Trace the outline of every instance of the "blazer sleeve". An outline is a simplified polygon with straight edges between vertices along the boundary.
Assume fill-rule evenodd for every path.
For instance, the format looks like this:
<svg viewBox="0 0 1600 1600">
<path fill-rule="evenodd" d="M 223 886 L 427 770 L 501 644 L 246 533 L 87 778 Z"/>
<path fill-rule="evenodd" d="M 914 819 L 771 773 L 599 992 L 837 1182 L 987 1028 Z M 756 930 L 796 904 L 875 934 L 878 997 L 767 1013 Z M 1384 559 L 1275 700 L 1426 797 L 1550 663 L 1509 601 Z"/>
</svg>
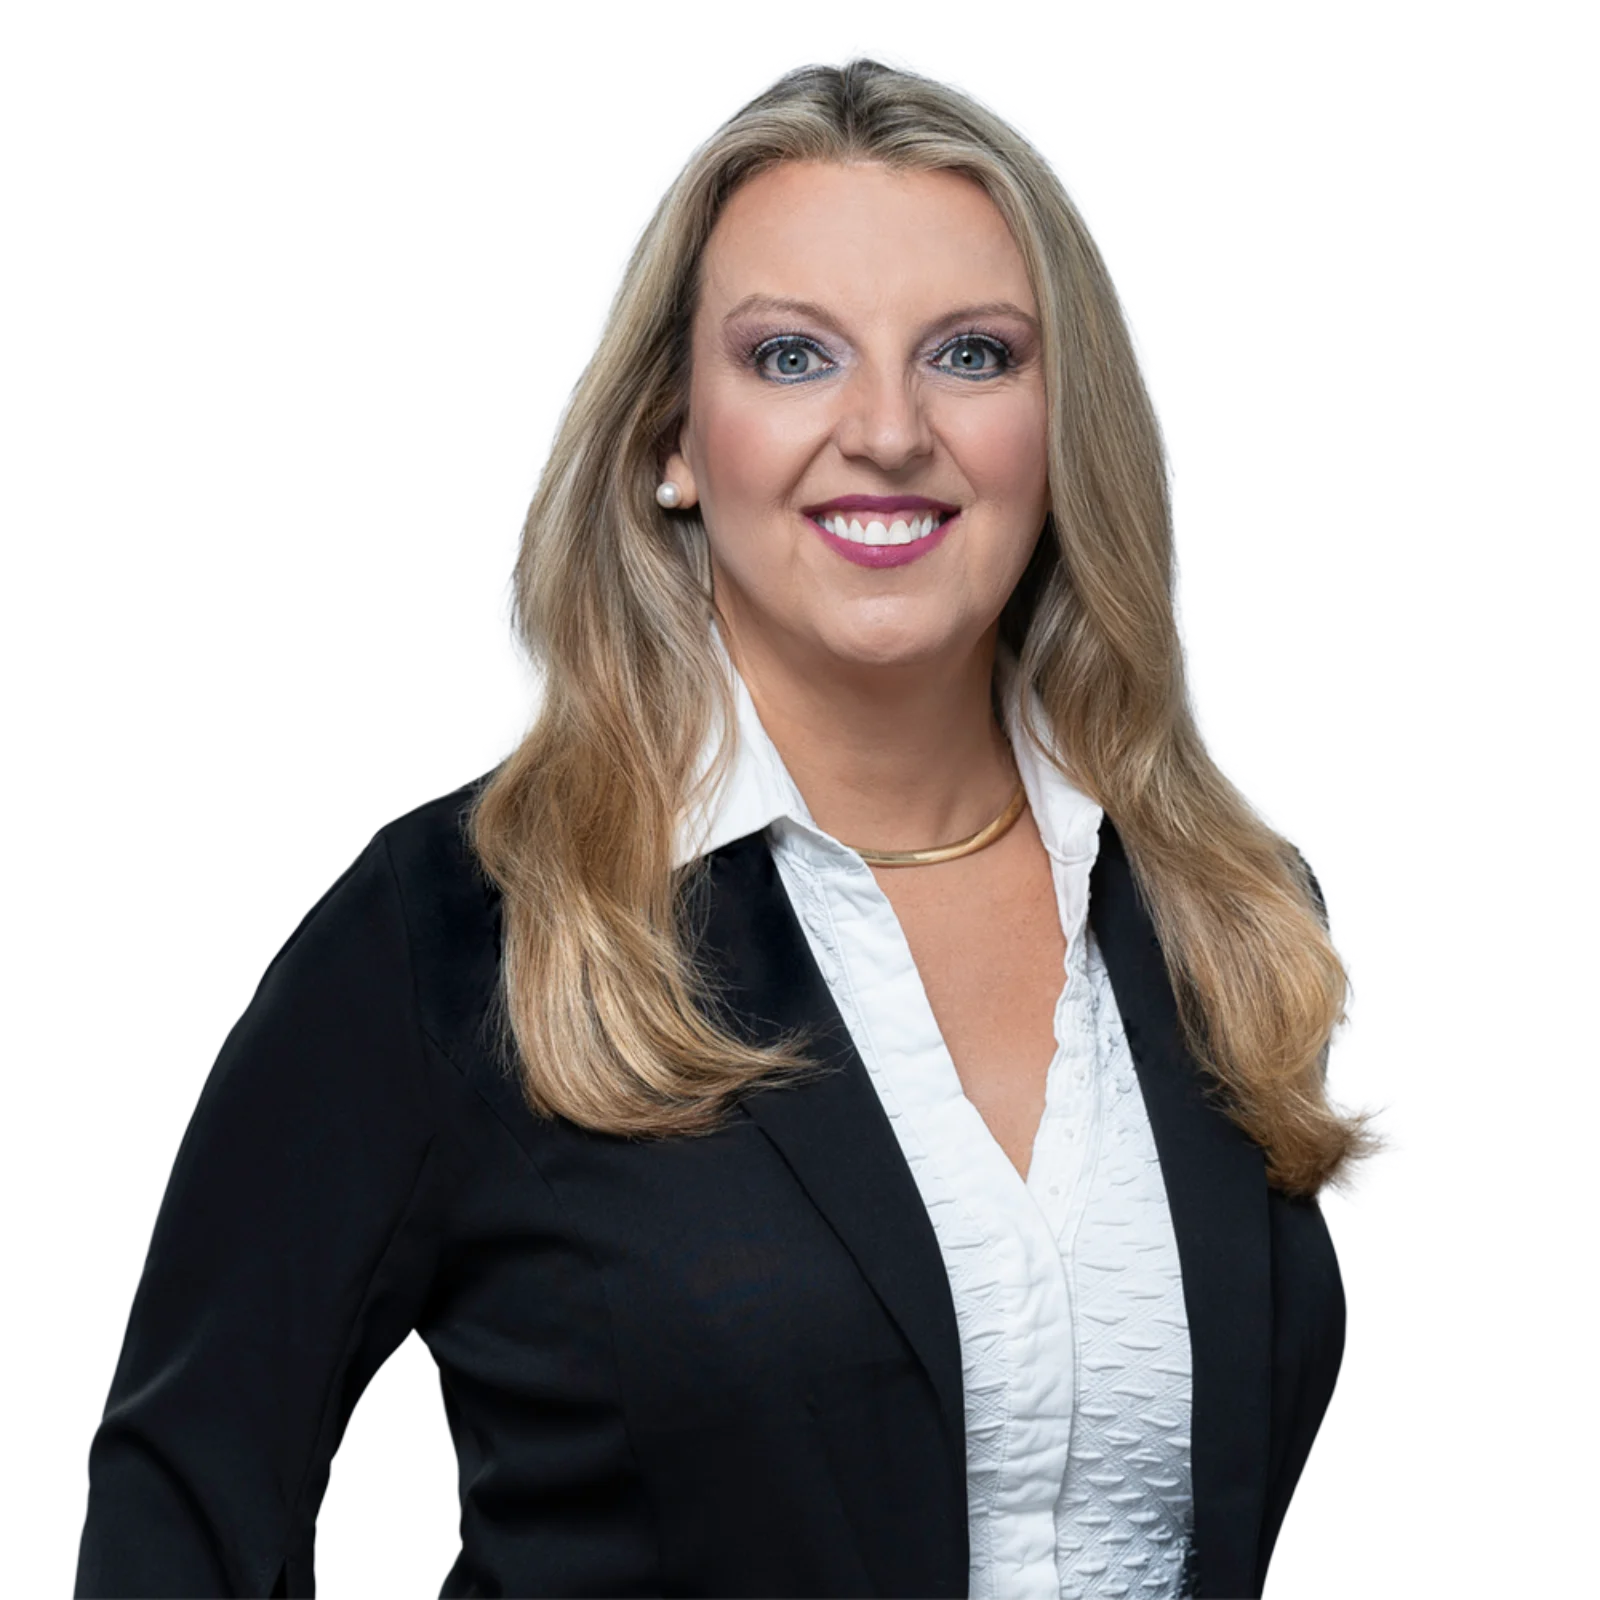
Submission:
<svg viewBox="0 0 1600 1600">
<path fill-rule="evenodd" d="M 88 1506 L 74 1591 L 78 1596 L 311 1594 L 313 1528 L 334 1452 L 361 1389 L 413 1325 L 431 1271 L 420 1224 L 435 1141 L 399 891 L 380 835 L 307 916 L 270 967 L 211 1070 L 180 1147 L 158 1215 L 102 1421 L 90 1445 Z"/>
</svg>

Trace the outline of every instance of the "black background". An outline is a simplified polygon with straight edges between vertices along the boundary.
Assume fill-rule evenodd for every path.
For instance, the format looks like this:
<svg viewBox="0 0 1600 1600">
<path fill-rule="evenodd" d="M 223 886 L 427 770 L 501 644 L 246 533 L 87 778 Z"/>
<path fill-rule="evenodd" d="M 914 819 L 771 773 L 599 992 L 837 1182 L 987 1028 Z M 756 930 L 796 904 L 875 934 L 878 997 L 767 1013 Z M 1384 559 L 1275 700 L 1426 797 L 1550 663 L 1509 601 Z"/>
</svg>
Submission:
<svg viewBox="0 0 1600 1600">
<path fill-rule="evenodd" d="M 605 59 L 492 40 L 273 43 L 247 70 L 198 76 L 99 156 L 106 192 L 139 195 L 97 310 L 115 329 L 93 371 L 109 490 L 95 514 L 104 575 L 84 604 L 99 617 L 87 646 L 107 668 L 93 706 L 96 828 L 136 830 L 140 848 L 76 863 L 102 890 L 77 937 L 118 958 L 94 1035 L 91 1154 L 79 1174 L 97 1225 L 74 1235 L 78 1314 L 61 1334 L 72 1427 L 57 1447 L 62 1521 L 77 1526 L 77 1461 L 102 1393 L 163 1172 L 209 1056 L 271 952 L 341 864 L 392 814 L 471 775 L 511 705 L 488 625 L 488 597 L 523 463 L 579 340 L 606 259 L 663 154 L 738 82 L 815 34 L 693 45 L 665 21 Z M 1110 221 L 1110 249 L 1146 318 L 1191 478 L 1186 530 L 1211 704 L 1231 756 L 1305 828 L 1334 874 L 1363 963 L 1389 971 L 1379 912 L 1390 876 L 1378 845 L 1391 796 L 1427 779 L 1430 730 L 1401 732 L 1393 699 L 1427 682 L 1380 572 L 1382 551 L 1413 535 L 1422 472 L 1400 469 L 1418 426 L 1405 393 L 1406 347 L 1348 171 L 1385 147 L 1374 210 L 1426 235 L 1418 150 L 1385 70 L 1363 63 L 1363 123 L 1352 129 L 1335 75 L 1246 75 L 1223 52 L 1199 82 L 1176 53 L 1156 76 L 1103 52 L 1091 71 L 1022 42 L 917 35 L 920 51 L 991 81 L 1046 127 Z M 1424 1235 L 1416 1158 L 1360 1219 L 1334 1212 L 1355 1294 L 1354 1359 L 1273 1575 L 1275 1600 L 1435 1570 L 1412 1497 L 1439 1471 L 1424 1333 L 1431 1306 L 1409 1270 Z M 409 1351 L 367 1400 L 320 1533 L 325 1600 L 361 1596 L 380 1554 L 396 1594 L 427 1594 L 454 1550 L 454 1488 L 426 1365 Z M 1416 1134 L 1433 1104 L 1416 1054 L 1379 1029 L 1349 1073 L 1349 1085 L 1405 1087 L 1402 1111 Z"/>
</svg>

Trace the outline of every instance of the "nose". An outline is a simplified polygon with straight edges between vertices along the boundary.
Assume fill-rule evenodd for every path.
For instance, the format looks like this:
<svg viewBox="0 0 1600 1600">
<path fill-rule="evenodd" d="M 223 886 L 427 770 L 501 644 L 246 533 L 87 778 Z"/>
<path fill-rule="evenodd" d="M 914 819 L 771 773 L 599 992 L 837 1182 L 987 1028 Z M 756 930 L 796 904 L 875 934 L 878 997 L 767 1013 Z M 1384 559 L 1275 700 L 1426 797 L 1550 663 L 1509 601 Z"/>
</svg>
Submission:
<svg viewBox="0 0 1600 1600">
<path fill-rule="evenodd" d="M 836 442 L 843 455 L 868 461 L 885 471 L 896 471 L 933 451 L 933 435 L 918 386 L 899 369 L 860 369 L 844 387 L 843 407 L 836 426 Z"/>
</svg>

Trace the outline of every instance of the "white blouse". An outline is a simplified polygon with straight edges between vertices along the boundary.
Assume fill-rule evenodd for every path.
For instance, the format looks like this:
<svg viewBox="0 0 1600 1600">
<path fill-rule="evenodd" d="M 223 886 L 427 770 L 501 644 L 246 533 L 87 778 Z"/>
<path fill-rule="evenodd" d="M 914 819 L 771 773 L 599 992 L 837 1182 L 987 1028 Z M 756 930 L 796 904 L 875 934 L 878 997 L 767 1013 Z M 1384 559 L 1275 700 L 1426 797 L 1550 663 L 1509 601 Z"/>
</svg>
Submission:
<svg viewBox="0 0 1600 1600">
<path fill-rule="evenodd" d="M 1051 866 L 1067 949 L 1043 1114 L 1024 1181 L 962 1089 L 894 910 L 863 859 L 814 824 L 713 624 L 738 707 L 737 760 L 718 796 L 680 831 L 680 864 L 762 828 L 815 958 L 883 1104 L 926 1206 L 948 1273 L 962 1348 L 972 1600 L 1180 1595 L 1192 1517 L 1189 1441 L 1191 1366 L 1180 1269 L 1157 1153 L 1116 1003 L 1086 913 L 1102 812 L 1024 737 L 1016 660 L 1002 645 L 995 670 L 1015 759 Z M 1029 694 L 1035 727 L 1045 727 L 1035 695 Z"/>
</svg>

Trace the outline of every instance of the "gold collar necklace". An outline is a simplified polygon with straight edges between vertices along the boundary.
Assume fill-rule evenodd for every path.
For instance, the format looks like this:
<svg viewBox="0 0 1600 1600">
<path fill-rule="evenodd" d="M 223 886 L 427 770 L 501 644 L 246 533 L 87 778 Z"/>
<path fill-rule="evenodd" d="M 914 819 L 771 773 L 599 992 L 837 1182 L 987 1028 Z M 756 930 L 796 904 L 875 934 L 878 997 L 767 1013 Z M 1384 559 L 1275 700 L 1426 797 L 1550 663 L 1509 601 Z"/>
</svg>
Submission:
<svg viewBox="0 0 1600 1600">
<path fill-rule="evenodd" d="M 1018 819 L 1026 802 L 1025 789 L 1019 776 L 1016 789 L 1004 810 L 994 819 L 969 837 L 946 845 L 918 850 L 896 851 L 877 851 L 852 846 L 867 864 L 875 866 L 894 867 L 933 864 L 953 860 L 980 850 L 1003 836 Z"/>
</svg>

